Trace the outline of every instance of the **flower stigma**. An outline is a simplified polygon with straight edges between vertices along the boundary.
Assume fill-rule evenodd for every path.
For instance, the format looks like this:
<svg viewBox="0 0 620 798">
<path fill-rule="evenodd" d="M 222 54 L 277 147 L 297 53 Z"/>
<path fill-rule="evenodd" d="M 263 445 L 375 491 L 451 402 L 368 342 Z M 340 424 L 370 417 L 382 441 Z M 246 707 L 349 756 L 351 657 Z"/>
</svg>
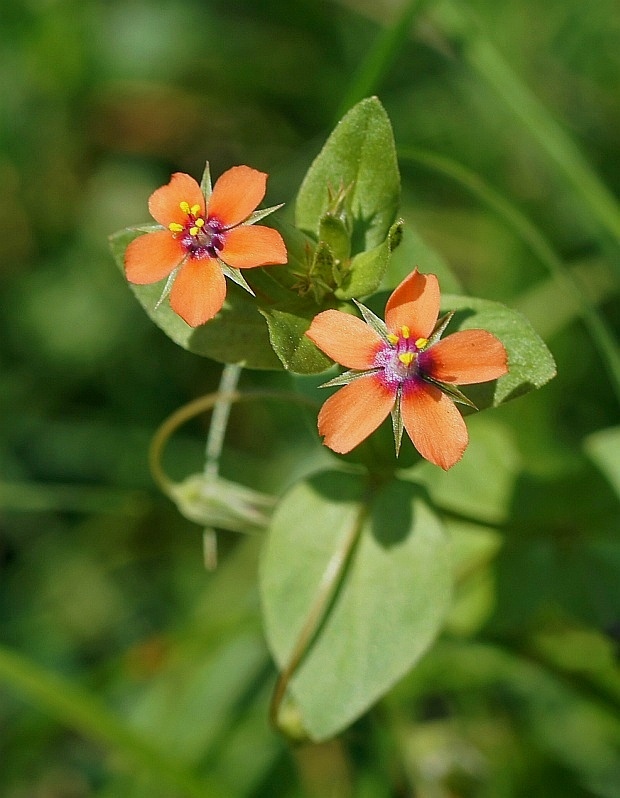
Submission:
<svg viewBox="0 0 620 798">
<path fill-rule="evenodd" d="M 168 225 L 168 228 L 179 241 L 189 255 L 196 259 L 211 258 L 217 258 L 220 250 L 224 247 L 225 239 L 225 229 L 221 222 L 214 218 L 205 218 L 200 215 L 201 207 L 197 204 L 190 206 L 188 202 L 182 201 L 179 205 L 180 209 L 188 217 L 184 225 L 174 221 Z"/>
<path fill-rule="evenodd" d="M 374 359 L 374 367 L 380 370 L 380 375 L 386 387 L 395 388 L 408 381 L 417 379 L 420 374 L 420 369 L 417 361 L 419 353 L 423 351 L 428 346 L 429 342 L 427 338 L 418 338 L 413 342 L 409 327 L 403 325 L 397 334 L 390 333 L 385 344 L 380 347 Z"/>
</svg>

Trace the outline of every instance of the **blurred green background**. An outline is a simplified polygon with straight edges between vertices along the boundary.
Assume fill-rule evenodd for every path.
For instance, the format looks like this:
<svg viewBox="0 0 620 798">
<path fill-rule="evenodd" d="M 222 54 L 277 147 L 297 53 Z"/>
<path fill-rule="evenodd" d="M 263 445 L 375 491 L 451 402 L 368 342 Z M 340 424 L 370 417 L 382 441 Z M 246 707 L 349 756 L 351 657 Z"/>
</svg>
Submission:
<svg viewBox="0 0 620 798">
<path fill-rule="evenodd" d="M 8 0 L 0 11 L 0 793 L 9 798 L 236 796 L 606 797 L 620 797 L 620 512 L 620 373 L 617 366 L 619 255 L 620 14 L 616 0 L 484 0 L 405 3 L 394 0 L 204 0 Z M 472 443 L 462 463 L 446 475 L 424 466 L 422 474 L 453 535 L 457 590 L 445 633 L 418 668 L 340 739 L 329 744 L 292 747 L 267 725 L 267 706 L 275 675 L 262 635 L 256 586 L 259 540 L 221 534 L 221 568 L 204 571 L 200 528 L 183 519 L 152 484 L 145 455 L 156 426 L 179 405 L 216 388 L 222 367 L 182 351 L 150 324 L 108 254 L 107 236 L 121 227 L 147 221 L 147 196 L 177 169 L 199 177 L 208 157 L 214 177 L 238 162 L 270 172 L 267 203 L 293 202 L 300 179 L 338 118 L 353 101 L 376 92 L 389 112 L 402 160 L 404 219 L 431 248 L 423 272 L 443 258 L 465 291 L 520 308 L 546 340 L 558 363 L 558 377 L 538 393 L 469 420 Z M 323 457 L 309 414 L 254 402 L 234 409 L 222 472 L 246 484 L 273 493 Z M 207 423 L 186 426 L 170 448 L 168 469 L 180 477 L 200 468 Z M 243 373 L 242 386 L 289 386 L 285 374 Z"/>
</svg>

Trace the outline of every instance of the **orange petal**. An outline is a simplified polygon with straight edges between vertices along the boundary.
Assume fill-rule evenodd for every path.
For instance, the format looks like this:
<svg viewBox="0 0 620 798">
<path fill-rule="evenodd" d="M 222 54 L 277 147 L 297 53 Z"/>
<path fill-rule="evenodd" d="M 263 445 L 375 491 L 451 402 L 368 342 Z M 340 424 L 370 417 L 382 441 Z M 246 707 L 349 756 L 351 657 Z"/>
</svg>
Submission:
<svg viewBox="0 0 620 798">
<path fill-rule="evenodd" d="M 242 222 L 254 211 L 265 195 L 267 174 L 246 166 L 233 167 L 222 174 L 215 184 L 208 205 L 208 218 L 214 217 L 227 227 L 233 226 Z"/>
<path fill-rule="evenodd" d="M 235 268 L 250 268 L 270 264 L 286 264 L 288 259 L 286 247 L 280 234 L 274 229 L 263 226 L 240 226 L 226 232 L 224 246 L 219 255 L 222 261 Z"/>
<path fill-rule="evenodd" d="M 372 374 L 357 379 L 340 389 L 323 404 L 318 416 L 318 426 L 319 434 L 325 437 L 323 443 L 337 453 L 346 454 L 369 436 L 386 418 L 394 404 L 394 393 L 388 389 Z"/>
<path fill-rule="evenodd" d="M 350 369 L 365 370 L 373 367 L 375 355 L 381 344 L 381 338 L 370 326 L 358 318 L 337 310 L 326 310 L 315 316 L 306 334 L 315 344 L 319 348 L 333 360 Z"/>
<path fill-rule="evenodd" d="M 391 295 L 387 302 L 385 314 L 386 323 L 391 332 L 398 333 L 403 326 L 409 327 L 412 338 L 428 338 L 433 330 L 439 314 L 440 300 L 440 291 L 436 276 L 432 274 L 425 275 L 418 272 L 417 267 L 411 274 L 400 283 Z"/>
<path fill-rule="evenodd" d="M 157 282 L 167 276 L 185 258 L 185 251 L 177 240 L 167 231 L 157 231 L 142 235 L 135 239 L 127 246 L 124 259 L 126 276 L 128 281 L 135 284 L 148 284 Z"/>
<path fill-rule="evenodd" d="M 421 355 L 419 361 L 420 367 L 432 377 L 442 382 L 460 384 L 469 384 L 483 382 L 498 378 L 507 372 L 507 356 L 503 345 L 495 336 L 485 330 L 472 329 L 457 332 L 438 342 Z"/>
<path fill-rule="evenodd" d="M 208 258 L 199 260 L 189 260 L 180 270 L 174 282 L 170 295 L 170 304 L 173 310 L 191 326 L 195 327 L 204 323 L 214 317 L 222 307 L 226 294 L 226 288 L 225 279 L 216 260 Z"/>
<path fill-rule="evenodd" d="M 180 202 L 187 202 L 189 206 L 198 205 L 200 209 L 200 215 L 204 216 L 205 208 L 205 200 L 199 185 L 192 177 L 184 173 L 174 173 L 169 183 L 155 191 L 149 198 L 149 211 L 155 220 L 166 227 L 173 222 L 184 225 L 187 220 L 187 214 L 180 209 Z"/>
<path fill-rule="evenodd" d="M 424 458 L 446 470 L 453 466 L 462 456 L 468 442 L 468 432 L 463 418 L 450 398 L 434 386 L 421 381 L 409 386 L 403 393 L 401 408 L 404 426 L 415 447 Z"/>
</svg>

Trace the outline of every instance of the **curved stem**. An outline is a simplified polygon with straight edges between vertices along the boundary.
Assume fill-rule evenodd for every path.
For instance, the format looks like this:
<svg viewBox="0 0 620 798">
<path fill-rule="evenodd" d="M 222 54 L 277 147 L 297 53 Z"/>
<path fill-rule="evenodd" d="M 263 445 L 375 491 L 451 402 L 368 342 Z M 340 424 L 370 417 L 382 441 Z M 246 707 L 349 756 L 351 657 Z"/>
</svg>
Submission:
<svg viewBox="0 0 620 798">
<path fill-rule="evenodd" d="M 345 538 L 329 560 L 320 580 L 315 597 L 302 626 L 286 665 L 278 677 L 271 700 L 269 716 L 273 725 L 277 728 L 279 710 L 291 679 L 305 656 L 325 618 L 328 610 L 339 586 L 344 572 L 359 537 L 368 512 L 368 503 L 363 503 L 360 508 Z"/>
<path fill-rule="evenodd" d="M 218 402 L 227 403 L 228 407 L 237 402 L 264 399 L 290 401 L 316 409 L 318 404 L 300 395 L 289 392 L 261 391 L 240 392 L 234 391 L 227 393 L 219 391 L 200 397 L 177 409 L 162 423 L 153 436 L 149 451 L 149 465 L 153 478 L 165 495 L 171 496 L 174 483 L 165 472 L 162 465 L 163 452 L 170 438 L 178 428 L 188 421 L 203 413 L 213 409 Z"/>
</svg>

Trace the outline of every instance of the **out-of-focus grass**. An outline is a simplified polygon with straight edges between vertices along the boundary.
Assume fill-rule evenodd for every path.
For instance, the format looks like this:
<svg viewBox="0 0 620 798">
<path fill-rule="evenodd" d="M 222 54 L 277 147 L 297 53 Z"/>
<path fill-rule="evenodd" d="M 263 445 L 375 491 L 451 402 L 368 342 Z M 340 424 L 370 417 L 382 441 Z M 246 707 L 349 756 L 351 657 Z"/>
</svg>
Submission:
<svg viewBox="0 0 620 798">
<path fill-rule="evenodd" d="M 429 489 L 450 522 L 460 582 L 445 639 L 418 670 L 334 747 L 289 749 L 265 723 L 273 671 L 261 635 L 254 574 L 259 543 L 222 535 L 221 570 L 211 575 L 202 568 L 200 531 L 179 516 L 151 484 L 145 460 L 150 435 L 169 411 L 217 386 L 221 367 L 179 350 L 150 324 L 127 290 L 107 251 L 107 234 L 147 219 L 146 198 L 175 169 L 199 175 L 208 157 L 214 175 L 239 162 L 270 172 L 268 201 L 292 203 L 297 184 L 340 110 L 367 75 L 391 116 L 399 149 L 423 148 L 465 168 L 531 222 L 580 287 L 611 351 L 620 329 L 612 199 L 620 190 L 618 157 L 620 26 L 614 0 L 557 0 L 419 4 L 408 27 L 397 26 L 416 4 L 388 2 L 263 2 L 14 0 L 1 15 L 0 202 L 0 635 L 3 645 L 95 700 L 125 732 L 110 740 L 78 723 L 67 706 L 44 697 L 5 670 L 0 692 L 0 794 L 24 796 L 164 796 L 189 794 L 201 780 L 224 795 L 322 795 L 336 772 L 344 794 L 378 797 L 414 792 L 424 796 L 617 796 L 620 762 L 619 680 L 614 648 L 620 619 L 616 435 L 619 406 L 596 343 L 527 235 L 443 174 L 402 159 L 405 221 L 445 258 L 466 290 L 520 307 L 545 337 L 558 363 L 558 378 L 541 392 L 470 421 L 472 443 L 466 460 L 446 476 L 427 473 Z M 227 475 L 265 491 L 277 491 L 304 457 L 315 458 L 317 440 L 297 410 L 252 403 L 234 410 L 223 467 Z M 169 449 L 169 469 L 181 477 L 200 466 L 206 424 L 189 425 Z M 133 736 L 184 774 L 168 783 L 126 742 Z M 478 56 L 490 49 L 507 64 L 519 90 L 507 96 L 505 74 Z M 245 373 L 242 386 L 287 386 L 283 375 Z M 559 130 L 581 166 L 567 175 L 565 151 L 548 130 Z M 475 38 L 463 34 L 462 17 L 472 12 Z M 541 104 L 528 118 L 521 90 Z M 595 184 L 606 197 L 604 214 L 592 197 Z M 375 70 L 363 67 L 375 52 Z"/>
</svg>

